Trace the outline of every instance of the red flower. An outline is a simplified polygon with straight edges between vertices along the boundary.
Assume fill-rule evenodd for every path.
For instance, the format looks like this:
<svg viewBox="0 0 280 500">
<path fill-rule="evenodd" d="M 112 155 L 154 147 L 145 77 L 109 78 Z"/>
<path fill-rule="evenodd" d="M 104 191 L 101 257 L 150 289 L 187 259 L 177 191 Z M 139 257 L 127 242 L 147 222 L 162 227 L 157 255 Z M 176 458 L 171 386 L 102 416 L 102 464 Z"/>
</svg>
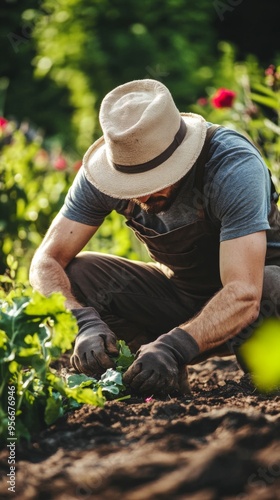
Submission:
<svg viewBox="0 0 280 500">
<path fill-rule="evenodd" d="M 236 93 L 233 91 L 223 88 L 219 88 L 214 95 L 211 100 L 212 104 L 215 108 L 221 108 L 232 107 L 235 96 L 236 98 Z"/>
<path fill-rule="evenodd" d="M 0 130 L 4 130 L 7 126 L 8 122 L 4 117 L 0 116 Z"/>
<path fill-rule="evenodd" d="M 54 162 L 54 168 L 58 170 L 63 170 L 67 168 L 67 163 L 66 159 L 62 156 L 58 156 Z"/>
</svg>

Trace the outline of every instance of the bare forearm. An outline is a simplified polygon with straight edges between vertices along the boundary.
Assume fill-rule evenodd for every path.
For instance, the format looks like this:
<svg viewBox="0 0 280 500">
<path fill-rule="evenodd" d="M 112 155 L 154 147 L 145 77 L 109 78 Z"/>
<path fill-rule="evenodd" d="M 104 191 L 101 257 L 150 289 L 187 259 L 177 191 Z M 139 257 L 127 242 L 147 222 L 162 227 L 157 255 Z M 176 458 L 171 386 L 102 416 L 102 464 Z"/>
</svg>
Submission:
<svg viewBox="0 0 280 500">
<path fill-rule="evenodd" d="M 71 291 L 71 284 L 62 266 L 53 258 L 46 255 L 42 256 L 40 254 L 36 254 L 32 262 L 30 270 L 30 282 L 33 288 L 38 291 L 47 296 L 54 292 L 61 292 L 66 298 L 66 307 L 70 308 L 77 308 L 82 305 L 76 300 Z"/>
<path fill-rule="evenodd" d="M 217 347 L 236 335 L 244 328 L 251 323 L 257 318 L 259 310 L 259 301 L 255 290 L 248 287 L 239 282 L 228 284 L 210 300 L 198 316 L 180 327 L 184 329 L 194 337 L 198 344 L 201 352 Z"/>
</svg>

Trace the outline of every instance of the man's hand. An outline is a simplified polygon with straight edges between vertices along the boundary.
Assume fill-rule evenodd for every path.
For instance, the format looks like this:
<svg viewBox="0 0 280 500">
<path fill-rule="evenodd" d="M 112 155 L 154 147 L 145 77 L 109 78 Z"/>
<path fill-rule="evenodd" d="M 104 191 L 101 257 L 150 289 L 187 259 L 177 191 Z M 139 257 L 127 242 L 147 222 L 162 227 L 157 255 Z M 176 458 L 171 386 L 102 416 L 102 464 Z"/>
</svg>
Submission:
<svg viewBox="0 0 280 500">
<path fill-rule="evenodd" d="M 182 372 L 182 367 L 188 363 L 199 354 L 199 348 L 194 338 L 181 328 L 175 328 L 168 333 L 161 336 L 154 341 L 141 347 L 137 354 L 137 358 L 124 375 L 123 379 L 125 383 L 142 393 L 164 394 L 177 392 L 182 388 L 181 381 L 179 376 Z"/>
<path fill-rule="evenodd" d="M 107 368 L 114 367 L 114 362 L 111 357 L 118 355 L 118 350 L 116 345 L 117 339 L 114 334 L 100 318 L 94 308 L 90 307 L 86 307 L 71 310 L 77 320 L 79 328 L 79 332 L 76 338 L 74 350 L 70 360 L 71 364 L 77 371 L 93 376 L 98 376 L 105 372 Z"/>
</svg>

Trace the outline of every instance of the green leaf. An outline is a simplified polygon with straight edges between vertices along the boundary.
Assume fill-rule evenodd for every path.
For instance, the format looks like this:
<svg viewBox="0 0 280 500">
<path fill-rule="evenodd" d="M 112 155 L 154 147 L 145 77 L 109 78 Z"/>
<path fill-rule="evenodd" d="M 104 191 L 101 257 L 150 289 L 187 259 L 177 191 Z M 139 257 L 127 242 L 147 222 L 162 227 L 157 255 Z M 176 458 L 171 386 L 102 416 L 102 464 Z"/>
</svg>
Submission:
<svg viewBox="0 0 280 500">
<path fill-rule="evenodd" d="M 105 391 L 115 395 L 118 395 L 121 391 L 125 389 L 125 388 L 122 381 L 122 375 L 121 373 L 110 368 L 106 370 L 106 371 L 101 377 L 99 384 L 103 391 Z"/>
<path fill-rule="evenodd" d="M 260 95 L 255 93 L 251 93 L 250 96 L 253 101 L 257 102 L 266 106 L 274 109 L 278 109 L 279 105 L 279 100 L 278 100 L 275 95 L 275 98 L 263 96 Z"/>
<path fill-rule="evenodd" d="M 101 377 L 101 378 L 100 382 L 104 385 L 109 385 L 113 384 L 122 386 L 122 377 L 121 373 L 116 371 L 111 368 L 110 368 L 106 370 L 106 371 Z"/>
<path fill-rule="evenodd" d="M 49 334 L 51 341 L 48 346 L 50 349 L 53 357 L 58 357 L 62 353 L 70 349 L 78 331 L 77 322 L 71 312 L 65 309 L 65 297 L 60 293 L 54 293 L 48 297 L 45 297 L 37 292 L 36 291 L 25 309 L 25 313 L 31 317 L 36 318 L 36 316 L 41 318 L 51 318 L 52 322 L 45 323 L 45 327 Z"/>
<path fill-rule="evenodd" d="M 16 259 L 15 259 L 13 255 L 9 254 L 7 257 L 7 263 L 8 267 L 12 270 L 16 270 L 18 266 L 18 263 Z"/>
<path fill-rule="evenodd" d="M 38 354 L 38 350 L 37 346 L 33 347 L 25 348 L 20 348 L 18 352 L 18 356 L 23 357 L 30 357 L 35 355 Z"/>
<path fill-rule="evenodd" d="M 68 397 L 75 399 L 78 403 L 83 403 L 101 407 L 104 407 L 105 401 L 106 403 L 106 398 L 103 396 L 101 387 L 100 387 L 95 391 L 89 388 L 82 388 L 79 387 L 75 388 L 66 388 L 65 391 Z"/>
<path fill-rule="evenodd" d="M 119 350 L 119 355 L 115 360 L 117 369 L 122 372 L 126 371 L 126 370 L 133 362 L 135 358 L 135 355 L 131 353 L 130 349 L 129 348 L 123 340 L 119 340 L 117 344 L 117 346 Z"/>
<path fill-rule="evenodd" d="M 9 284 L 13 283 L 13 280 L 9 277 L 4 275 L 0 275 L 0 282 L 3 283 L 11 283 Z"/>
<path fill-rule="evenodd" d="M 276 95 L 274 91 L 270 88 L 264 85 L 258 83 L 254 83 L 252 86 L 254 90 L 256 90 L 264 94 L 273 98 L 275 98 Z"/>
<path fill-rule="evenodd" d="M 69 412 L 67 411 L 75 410 L 81 407 L 81 404 L 79 403 L 75 400 L 71 398 L 67 398 L 67 400 L 65 400 L 63 404 L 63 408 L 64 412 Z"/>
<path fill-rule="evenodd" d="M 50 425 L 56 421 L 59 417 L 63 415 L 62 400 L 62 398 L 60 394 L 56 395 L 55 397 L 54 393 L 51 397 L 47 398 L 47 399 L 44 416 L 45 421 L 47 425 Z"/>
<path fill-rule="evenodd" d="M 62 353 L 72 348 L 72 344 L 75 339 L 78 332 L 77 322 L 74 316 L 68 311 L 57 314 L 54 323 L 54 327 L 52 331 L 52 345 L 55 347 L 59 347 Z"/>
<path fill-rule="evenodd" d="M 46 379 L 49 384 L 53 389 L 61 394 L 61 395 L 66 396 L 67 396 L 66 391 L 67 386 L 63 379 L 62 379 L 56 375 L 57 374 L 49 371 L 46 375 Z"/>
<path fill-rule="evenodd" d="M 12 374 L 17 372 L 18 368 L 18 363 L 16 361 L 12 361 L 9 363 L 9 367 L 8 368 L 10 373 Z"/>
<path fill-rule="evenodd" d="M 7 344 L 8 338 L 5 332 L 6 331 L 0 330 L 0 348 L 5 348 L 6 350 L 6 346 Z"/>
<path fill-rule="evenodd" d="M 31 316 L 39 317 L 37 316 L 43 317 L 54 316 L 59 313 L 65 312 L 65 297 L 60 293 L 52 293 L 49 297 L 45 297 L 45 296 L 36 291 L 34 291 L 29 303 L 25 309 L 25 313 Z"/>
<path fill-rule="evenodd" d="M 70 375 L 67 379 L 67 386 L 71 388 L 80 386 L 84 387 L 92 385 L 97 383 L 97 380 L 94 378 L 86 376 L 88 375 L 82 374 L 77 374 L 73 375 Z"/>
</svg>

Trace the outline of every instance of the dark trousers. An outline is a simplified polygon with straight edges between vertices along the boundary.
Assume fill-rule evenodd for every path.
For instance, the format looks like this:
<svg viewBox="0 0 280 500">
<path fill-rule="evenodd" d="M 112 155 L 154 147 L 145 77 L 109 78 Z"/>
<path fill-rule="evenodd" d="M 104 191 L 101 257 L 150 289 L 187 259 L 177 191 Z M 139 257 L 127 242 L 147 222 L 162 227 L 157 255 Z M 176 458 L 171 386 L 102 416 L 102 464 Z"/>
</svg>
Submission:
<svg viewBox="0 0 280 500">
<path fill-rule="evenodd" d="M 169 269 L 155 263 L 143 263 L 105 254 L 90 252 L 82 252 L 67 266 L 66 271 L 71 283 L 73 293 L 79 302 L 86 306 L 93 306 L 99 313 L 102 319 L 119 338 L 125 340 L 134 352 L 143 344 L 152 341 L 160 335 L 185 322 L 198 313 L 205 304 L 205 300 L 196 299 L 184 293 L 176 288 Z M 212 355 L 225 355 L 232 354 L 244 340 L 250 336 L 255 327 L 263 318 L 273 316 L 280 316 L 280 266 L 266 266 L 265 270 L 262 302 L 259 320 L 247 328 L 236 337 L 227 343 L 212 351 L 206 352 L 194 361 L 201 361 Z"/>
</svg>

